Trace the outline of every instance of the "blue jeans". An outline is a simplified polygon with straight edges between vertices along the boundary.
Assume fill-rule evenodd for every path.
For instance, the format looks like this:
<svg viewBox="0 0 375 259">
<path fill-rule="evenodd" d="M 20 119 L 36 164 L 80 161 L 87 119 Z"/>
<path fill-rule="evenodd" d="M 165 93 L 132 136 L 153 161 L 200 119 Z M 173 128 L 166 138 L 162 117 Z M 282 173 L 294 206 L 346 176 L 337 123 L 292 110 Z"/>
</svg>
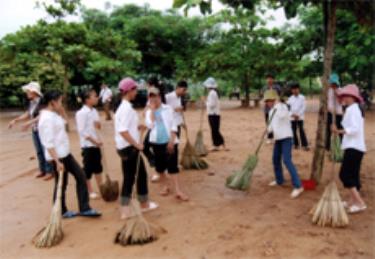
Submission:
<svg viewBox="0 0 375 259">
<path fill-rule="evenodd" d="M 34 146 L 36 151 L 39 164 L 39 169 L 41 173 L 45 174 L 49 173 L 53 173 L 53 169 L 52 164 L 47 161 L 46 162 L 44 151 L 44 149 L 41 143 L 39 136 L 38 131 L 36 131 L 32 130 L 32 135 Z"/>
<path fill-rule="evenodd" d="M 273 165 L 277 184 L 281 185 L 284 182 L 283 171 L 281 160 L 282 159 L 291 176 L 293 186 L 296 188 L 301 188 L 301 182 L 296 169 L 292 161 L 292 149 L 293 143 L 292 138 L 286 138 L 281 140 L 276 140 L 275 143 L 273 153 Z"/>
</svg>

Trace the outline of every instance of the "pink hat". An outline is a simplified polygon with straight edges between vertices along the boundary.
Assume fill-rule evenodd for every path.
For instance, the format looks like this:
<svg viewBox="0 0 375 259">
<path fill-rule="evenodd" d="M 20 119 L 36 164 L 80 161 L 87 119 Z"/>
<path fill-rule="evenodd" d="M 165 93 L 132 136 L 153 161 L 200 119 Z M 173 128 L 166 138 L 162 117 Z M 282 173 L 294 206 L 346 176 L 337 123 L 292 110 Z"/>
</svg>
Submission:
<svg viewBox="0 0 375 259">
<path fill-rule="evenodd" d="M 344 96 L 350 96 L 356 99 L 361 103 L 363 103 L 363 99 L 360 93 L 357 85 L 353 84 L 350 84 L 338 90 L 338 97 L 340 98 Z"/>
<path fill-rule="evenodd" d="M 123 79 L 119 82 L 119 83 L 118 87 L 121 92 L 127 92 L 137 87 L 137 84 L 132 78 L 128 77 Z"/>
</svg>

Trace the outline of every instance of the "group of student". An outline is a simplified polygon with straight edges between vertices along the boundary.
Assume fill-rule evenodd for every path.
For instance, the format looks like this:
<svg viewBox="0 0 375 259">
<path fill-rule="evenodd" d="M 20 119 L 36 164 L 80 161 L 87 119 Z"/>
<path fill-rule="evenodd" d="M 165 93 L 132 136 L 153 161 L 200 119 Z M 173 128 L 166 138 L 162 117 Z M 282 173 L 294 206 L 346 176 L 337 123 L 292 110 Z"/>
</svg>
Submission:
<svg viewBox="0 0 375 259">
<path fill-rule="evenodd" d="M 181 201 L 188 201 L 189 197 L 183 190 L 179 178 L 178 155 L 181 130 L 185 125 L 183 99 L 187 92 L 188 85 L 186 81 L 179 81 L 171 93 L 165 94 L 157 80 L 149 80 L 147 106 L 140 117 L 131 104 L 137 94 L 137 83 L 131 78 L 124 78 L 119 83 L 118 87 L 121 97 L 121 102 L 114 114 L 114 136 L 117 152 L 121 161 L 123 180 L 120 199 L 121 209 L 121 218 L 125 219 L 132 216 L 130 202 L 134 195 L 133 190 L 135 184 L 138 199 L 144 212 L 158 208 L 158 204 L 149 199 L 148 176 L 142 153 L 144 154 L 150 166 L 155 168 L 151 181 L 160 183 L 160 195 L 167 196 L 173 191 L 176 198 Z M 41 174 L 55 174 L 54 200 L 59 175 L 55 172 L 63 172 L 63 183 L 62 210 L 64 219 L 77 216 L 98 217 L 101 213 L 91 208 L 88 200 L 98 198 L 90 181 L 94 174 L 98 187 L 102 181 L 102 149 L 103 141 L 98 133 L 101 127 L 99 115 L 95 107 L 98 103 L 98 97 L 95 90 L 89 89 L 82 94 L 83 107 L 76 113 L 76 123 L 82 150 L 83 170 L 71 153 L 69 140 L 66 130 L 67 117 L 62 104 L 62 94 L 57 91 L 51 91 L 42 96 L 39 84 L 33 81 L 22 88 L 30 100 L 29 111 L 10 122 L 10 128 L 19 121 L 29 119 L 24 128 L 32 126 L 34 143 L 37 148 Z M 292 160 L 292 149 L 301 146 L 307 151 L 309 148 L 304 128 L 305 99 L 297 83 L 291 85 L 292 96 L 285 102 L 282 97 L 280 89 L 273 81 L 273 76 L 269 75 L 263 97 L 265 105 L 265 115 L 269 133 L 267 137 L 268 141 L 274 140 L 274 145 L 272 159 L 275 177 L 269 186 L 279 186 L 284 184 L 282 160 L 290 173 L 293 186 L 292 198 L 298 197 L 304 190 L 296 168 Z M 338 109 L 335 113 L 337 123 L 342 115 L 341 124 L 327 126 L 327 135 L 332 133 L 342 135 L 342 148 L 345 152 L 340 172 L 340 178 L 346 188 L 350 189 L 351 197 L 345 204 L 350 212 L 355 213 L 365 210 L 366 206 L 360 195 L 360 166 L 366 148 L 364 138 L 364 121 L 359 104 L 362 100 L 357 86 L 349 85 L 340 89 L 337 76 L 333 75 L 330 79 L 331 87 L 329 97 L 338 100 L 328 100 L 329 113 L 333 107 Z M 207 98 L 203 98 L 206 104 L 213 145 L 212 151 L 227 150 L 224 139 L 220 131 L 220 102 L 215 79 L 210 77 L 203 84 L 208 91 Z M 79 208 L 79 212 L 69 211 L 66 205 L 65 194 L 68 182 L 68 173 L 72 174 L 76 182 L 76 190 Z M 339 109 L 337 105 L 343 105 L 341 114 Z"/>
</svg>

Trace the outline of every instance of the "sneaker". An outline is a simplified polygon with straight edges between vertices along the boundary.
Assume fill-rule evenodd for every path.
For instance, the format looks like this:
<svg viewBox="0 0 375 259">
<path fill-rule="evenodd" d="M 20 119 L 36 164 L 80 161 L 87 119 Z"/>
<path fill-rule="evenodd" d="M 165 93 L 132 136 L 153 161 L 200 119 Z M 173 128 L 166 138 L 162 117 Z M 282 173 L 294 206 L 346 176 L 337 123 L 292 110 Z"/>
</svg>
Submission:
<svg viewBox="0 0 375 259">
<path fill-rule="evenodd" d="M 269 183 L 269 186 L 272 187 L 276 186 L 279 184 L 275 181 L 273 181 Z"/>
<path fill-rule="evenodd" d="M 304 190 L 301 186 L 301 188 L 296 189 L 298 188 L 293 189 L 293 190 L 290 196 L 291 196 L 292 199 L 297 198 Z"/>
<path fill-rule="evenodd" d="M 93 192 L 89 194 L 90 199 L 98 199 L 99 197 L 99 195 L 97 193 Z"/>
<path fill-rule="evenodd" d="M 367 206 L 366 205 L 360 206 L 361 205 L 357 205 L 353 204 L 355 205 L 350 206 L 348 210 L 348 213 L 353 214 L 361 212 L 367 209 Z"/>
</svg>

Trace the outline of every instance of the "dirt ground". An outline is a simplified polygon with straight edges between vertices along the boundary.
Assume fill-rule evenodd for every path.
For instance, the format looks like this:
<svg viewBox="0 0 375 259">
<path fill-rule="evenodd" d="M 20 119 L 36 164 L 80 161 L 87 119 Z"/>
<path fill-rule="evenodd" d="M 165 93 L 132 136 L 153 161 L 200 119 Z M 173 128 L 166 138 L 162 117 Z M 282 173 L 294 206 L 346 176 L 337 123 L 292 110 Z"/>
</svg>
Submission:
<svg viewBox="0 0 375 259">
<path fill-rule="evenodd" d="M 160 208 L 144 215 L 147 219 L 165 228 L 167 232 L 156 242 L 142 246 L 123 247 L 113 244 L 115 233 L 124 224 L 119 218 L 119 203 L 106 203 L 101 200 L 90 201 L 93 207 L 103 212 L 103 217 L 99 219 L 90 219 L 78 218 L 62 221 L 65 237 L 61 244 L 50 249 L 41 250 L 34 247 L 31 243 L 32 236 L 48 221 L 51 209 L 52 181 L 47 182 L 34 178 L 37 172 L 30 132 L 21 132 L 19 126 L 12 130 L 6 130 L 7 122 L 18 113 L 1 113 L 0 126 L 0 245 L 0 258 L 180 258 L 339 258 L 375 258 L 375 159 L 375 119 L 374 112 L 366 114 L 366 140 L 368 151 L 364 159 L 362 167 L 363 194 L 369 209 L 362 214 L 350 215 L 350 225 L 344 229 L 321 228 L 311 224 L 310 208 L 318 201 L 331 173 L 327 161 L 322 184 L 314 191 L 305 191 L 300 198 L 293 200 L 289 198 L 291 187 L 289 182 L 286 187 L 268 187 L 268 183 L 274 179 L 271 158 L 272 145 L 265 145 L 260 153 L 260 160 L 253 177 L 250 193 L 237 192 L 226 188 L 224 184 L 226 177 L 241 166 L 248 154 L 255 149 L 264 128 L 263 114 L 260 108 L 241 109 L 238 102 L 223 101 L 222 132 L 231 151 L 211 153 L 206 159 L 211 167 L 204 171 L 184 171 L 180 174 L 184 188 L 192 199 L 186 203 L 181 203 L 172 196 L 162 198 L 158 194 L 158 184 L 150 184 L 150 197 L 160 204 Z M 115 151 L 112 122 L 104 122 L 103 133 L 105 140 L 105 149 L 111 177 L 121 182 L 120 160 Z M 309 178 L 312 152 L 293 151 L 293 158 L 302 179 Z M 317 101 L 309 100 L 308 109 L 306 116 L 306 130 L 310 143 L 315 138 Z M 190 138 L 193 142 L 199 123 L 199 110 L 189 109 L 186 114 L 190 132 Z M 81 162 L 79 145 L 75 125 L 72 119 L 70 136 L 73 155 Z M 74 180 L 71 176 L 67 194 L 68 208 L 77 210 Z M 210 134 L 208 125 L 206 120 L 204 126 L 205 143 L 210 146 Z M 339 183 L 341 195 L 346 194 Z M 285 172 L 286 177 L 289 181 L 289 175 Z"/>
</svg>

